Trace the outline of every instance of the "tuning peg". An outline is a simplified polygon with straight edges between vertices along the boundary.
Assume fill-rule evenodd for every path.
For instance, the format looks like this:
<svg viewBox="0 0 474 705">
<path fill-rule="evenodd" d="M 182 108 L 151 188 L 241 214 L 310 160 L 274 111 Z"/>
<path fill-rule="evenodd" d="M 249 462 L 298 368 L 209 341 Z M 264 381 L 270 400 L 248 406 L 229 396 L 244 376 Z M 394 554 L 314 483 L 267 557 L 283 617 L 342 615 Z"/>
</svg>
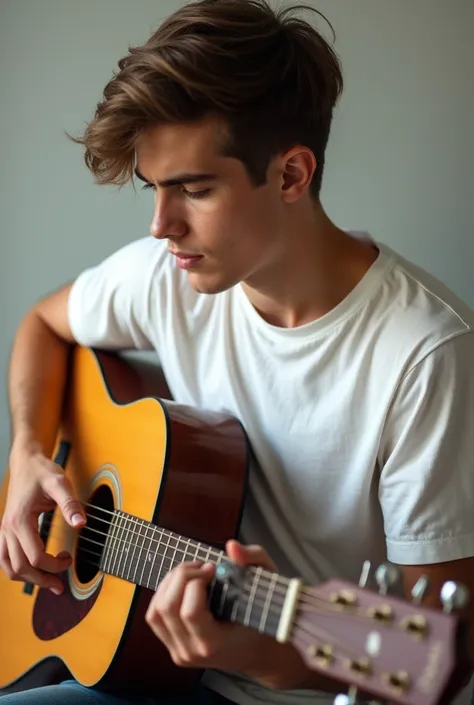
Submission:
<svg viewBox="0 0 474 705">
<path fill-rule="evenodd" d="M 363 588 L 367 584 L 370 573 L 371 566 L 371 562 L 369 560 L 365 560 L 367 561 L 364 561 L 360 576 L 358 585 Z"/>
<path fill-rule="evenodd" d="M 349 689 L 348 694 L 341 694 L 337 695 L 334 701 L 333 705 L 357 705 L 357 689 L 352 686 Z"/>
<path fill-rule="evenodd" d="M 419 604 L 421 603 L 423 599 L 429 591 L 430 585 L 429 579 L 425 576 L 421 576 L 413 587 L 411 593 L 412 599 L 414 603 Z"/>
<path fill-rule="evenodd" d="M 396 583 L 399 577 L 399 572 L 397 568 L 393 564 L 389 563 L 384 563 L 379 566 L 376 571 L 375 576 L 376 581 L 379 587 L 379 593 L 383 595 L 387 594 L 390 587 Z"/>
<path fill-rule="evenodd" d="M 461 583 L 459 583 L 452 581 L 448 581 L 443 584 L 440 595 L 440 597 L 445 612 L 451 612 L 454 610 L 461 609 L 466 606 L 469 600 L 469 592 L 466 586 Z"/>
<path fill-rule="evenodd" d="M 343 694 L 337 695 L 333 705 L 357 705 L 358 690 L 355 686 L 351 686 L 349 690 L 347 695 Z M 363 564 L 360 576 L 358 585 L 362 588 L 366 586 L 370 574 L 371 564 L 370 560 L 366 560 Z"/>
</svg>

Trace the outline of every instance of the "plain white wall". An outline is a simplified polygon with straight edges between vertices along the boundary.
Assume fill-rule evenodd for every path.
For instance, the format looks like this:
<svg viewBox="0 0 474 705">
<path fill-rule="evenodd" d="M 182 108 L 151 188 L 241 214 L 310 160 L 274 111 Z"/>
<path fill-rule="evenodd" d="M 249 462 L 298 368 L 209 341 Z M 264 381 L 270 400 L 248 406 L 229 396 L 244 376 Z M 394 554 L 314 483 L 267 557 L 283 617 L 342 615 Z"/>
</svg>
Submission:
<svg viewBox="0 0 474 705">
<path fill-rule="evenodd" d="M 327 15 L 337 31 L 336 49 L 342 58 L 346 83 L 344 95 L 337 111 L 328 153 L 322 201 L 339 226 L 367 229 L 375 236 L 437 275 L 474 306 L 472 223 L 474 219 L 474 97 L 473 0 L 308 0 Z M 67 140 L 63 131 L 79 131 L 92 114 L 103 87 L 128 46 L 145 40 L 161 19 L 183 3 L 170 0 L 40 0 L 0 0 L 0 198 L 1 230 L 0 269 L 0 366 L 0 473 L 7 460 L 10 433 L 7 407 L 6 374 L 12 339 L 21 316 L 40 296 L 74 277 L 82 268 L 97 261 L 121 245 L 147 233 L 152 197 L 147 194 L 96 186 L 82 162 L 81 149 Z"/>
</svg>

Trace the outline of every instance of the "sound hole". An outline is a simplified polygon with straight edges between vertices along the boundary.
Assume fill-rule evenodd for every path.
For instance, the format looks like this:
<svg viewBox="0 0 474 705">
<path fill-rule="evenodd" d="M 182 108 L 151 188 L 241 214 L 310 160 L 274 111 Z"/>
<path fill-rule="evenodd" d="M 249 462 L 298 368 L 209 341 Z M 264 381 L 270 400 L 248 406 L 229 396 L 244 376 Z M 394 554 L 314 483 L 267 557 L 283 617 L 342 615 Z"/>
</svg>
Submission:
<svg viewBox="0 0 474 705">
<path fill-rule="evenodd" d="M 87 515 L 87 524 L 79 533 L 76 557 L 76 573 L 79 581 L 84 584 L 89 583 L 97 574 L 100 567 L 108 531 L 114 509 L 113 495 L 109 487 L 102 484 L 90 497 L 89 502 L 90 506 L 86 507 Z"/>
</svg>

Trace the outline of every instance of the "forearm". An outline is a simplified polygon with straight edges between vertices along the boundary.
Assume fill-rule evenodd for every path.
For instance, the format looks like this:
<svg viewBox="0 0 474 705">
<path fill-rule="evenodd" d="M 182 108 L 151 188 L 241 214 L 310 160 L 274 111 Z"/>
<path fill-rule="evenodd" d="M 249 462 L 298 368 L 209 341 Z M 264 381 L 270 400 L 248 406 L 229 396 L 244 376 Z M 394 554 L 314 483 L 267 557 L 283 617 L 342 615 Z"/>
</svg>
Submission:
<svg viewBox="0 0 474 705">
<path fill-rule="evenodd" d="M 32 310 L 25 317 L 21 323 L 16 334 L 11 355 L 9 377 L 9 398 L 12 428 L 12 453 L 21 449 L 36 449 L 48 456 L 52 453 L 60 416 L 63 395 L 68 353 L 70 345 L 59 337 L 49 328 L 36 311 Z"/>
</svg>

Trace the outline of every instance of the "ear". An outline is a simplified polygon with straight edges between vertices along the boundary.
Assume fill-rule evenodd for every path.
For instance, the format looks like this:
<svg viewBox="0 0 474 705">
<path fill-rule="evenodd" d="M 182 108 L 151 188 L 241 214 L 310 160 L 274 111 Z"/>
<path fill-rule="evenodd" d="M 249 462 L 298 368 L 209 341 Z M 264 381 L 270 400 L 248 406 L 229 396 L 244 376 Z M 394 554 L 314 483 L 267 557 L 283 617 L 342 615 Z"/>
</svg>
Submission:
<svg viewBox="0 0 474 705">
<path fill-rule="evenodd" d="M 315 155 L 310 149 L 303 146 L 299 146 L 292 149 L 282 156 L 282 198 L 287 203 L 292 203 L 296 201 L 308 191 L 312 178 L 317 166 Z"/>
</svg>

